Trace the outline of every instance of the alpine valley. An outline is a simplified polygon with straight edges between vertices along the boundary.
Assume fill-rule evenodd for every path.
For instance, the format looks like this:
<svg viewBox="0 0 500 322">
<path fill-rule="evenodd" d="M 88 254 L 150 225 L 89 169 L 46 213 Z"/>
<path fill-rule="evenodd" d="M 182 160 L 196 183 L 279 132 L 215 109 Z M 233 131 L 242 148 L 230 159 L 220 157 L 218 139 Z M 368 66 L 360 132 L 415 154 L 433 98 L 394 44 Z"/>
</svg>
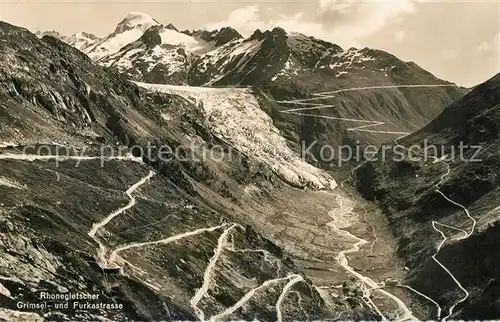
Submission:
<svg viewBox="0 0 500 322">
<path fill-rule="evenodd" d="M 281 29 L 257 30 L 247 38 L 229 26 L 218 30 L 182 31 L 141 12 L 129 13 L 110 34 L 102 38 L 86 32 L 63 36 L 55 31 L 34 32 L 0 21 L 0 321 L 87 321 L 246 320 L 283 321 L 500 319 L 499 255 L 500 173 L 499 136 L 500 74 L 470 90 L 438 78 L 412 62 L 405 62 L 384 51 L 367 48 L 342 48 L 333 43 Z M 325 146 L 375 147 L 392 151 L 419 146 L 409 153 L 420 154 L 426 142 L 445 147 L 430 160 L 403 161 L 361 160 L 331 151 L 325 159 Z M 460 142 L 480 147 L 481 162 L 451 160 L 449 156 Z M 171 147 L 169 157 L 160 157 L 161 147 Z M 471 148 L 466 155 L 478 157 Z"/>
</svg>

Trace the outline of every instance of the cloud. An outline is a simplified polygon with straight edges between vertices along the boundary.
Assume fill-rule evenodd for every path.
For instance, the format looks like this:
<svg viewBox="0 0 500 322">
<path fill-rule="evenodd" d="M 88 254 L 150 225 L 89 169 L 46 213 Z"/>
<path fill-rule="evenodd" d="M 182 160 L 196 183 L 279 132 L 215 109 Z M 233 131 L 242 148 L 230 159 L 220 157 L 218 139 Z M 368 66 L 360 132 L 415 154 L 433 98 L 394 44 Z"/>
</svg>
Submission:
<svg viewBox="0 0 500 322">
<path fill-rule="evenodd" d="M 364 38 L 380 30 L 389 23 L 400 22 L 407 16 L 416 12 L 416 7 L 414 2 L 409 0 L 405 1 L 399 1 L 386 2 L 366 1 L 351 3 L 348 12 L 345 8 L 337 11 L 338 5 L 333 6 L 335 12 L 344 17 L 343 21 L 345 21 L 342 25 L 335 27 L 336 33 L 349 33 L 355 39 Z"/>
<path fill-rule="evenodd" d="M 500 52 L 500 33 L 496 35 L 490 40 L 481 42 L 476 48 L 476 51 L 481 54 L 496 53 Z"/>
<path fill-rule="evenodd" d="M 327 29 L 320 23 L 305 20 L 303 17 L 303 13 L 298 13 L 294 15 L 286 15 L 282 14 L 277 16 L 275 15 L 265 19 L 262 17 L 262 13 L 257 5 L 249 5 L 232 11 L 226 20 L 208 24 L 204 27 L 208 29 L 220 29 L 221 27 L 230 26 L 238 30 L 243 35 L 247 37 L 251 35 L 256 29 L 269 30 L 279 26 L 289 32 L 299 32 L 311 36 L 326 40 L 333 40 L 331 31 Z"/>
<path fill-rule="evenodd" d="M 354 5 L 355 1 L 349 0 L 319 0 L 320 10 L 323 11 L 344 11 L 344 12 L 348 11 L 348 9 Z"/>
<path fill-rule="evenodd" d="M 412 0 L 399 0 L 383 2 L 375 0 L 354 1 L 352 0 L 320 0 L 320 13 L 331 18 L 342 21 L 342 23 L 334 26 L 336 33 L 346 33 L 350 34 L 352 38 L 357 39 L 366 37 L 380 30 L 388 24 L 396 22 L 402 22 L 407 15 L 414 14 L 417 10 L 416 3 Z"/>
<path fill-rule="evenodd" d="M 405 40 L 406 39 L 406 35 L 405 31 L 397 31 L 393 33 L 394 35 L 394 40 L 397 42 L 401 42 Z"/>
<path fill-rule="evenodd" d="M 381 2 L 370 0 L 359 1 L 347 0 L 320 0 L 318 15 L 312 18 L 306 19 L 304 13 L 300 12 L 295 14 L 268 15 L 264 18 L 265 14 L 258 5 L 250 5 L 236 9 L 229 14 L 228 18 L 222 21 L 207 24 L 206 29 L 216 29 L 226 26 L 231 26 L 247 37 L 257 29 L 270 29 L 279 26 L 290 32 L 299 32 L 307 35 L 334 42 L 344 47 L 360 46 L 361 40 L 379 31 L 388 24 L 399 21 L 406 16 L 416 12 L 415 2 L 408 0 L 401 0 L 389 2 Z M 399 40 L 405 35 L 399 34 Z M 328 23 L 335 20 L 334 24 Z M 342 19 L 334 19 L 338 16 Z"/>
<path fill-rule="evenodd" d="M 244 7 L 238 8 L 231 12 L 226 20 L 221 21 L 207 24 L 205 27 L 210 30 L 230 26 L 235 29 L 242 33 L 243 35 L 247 36 L 257 29 L 261 28 L 265 25 L 264 21 L 260 19 L 260 11 L 258 5 L 249 5 Z"/>
</svg>

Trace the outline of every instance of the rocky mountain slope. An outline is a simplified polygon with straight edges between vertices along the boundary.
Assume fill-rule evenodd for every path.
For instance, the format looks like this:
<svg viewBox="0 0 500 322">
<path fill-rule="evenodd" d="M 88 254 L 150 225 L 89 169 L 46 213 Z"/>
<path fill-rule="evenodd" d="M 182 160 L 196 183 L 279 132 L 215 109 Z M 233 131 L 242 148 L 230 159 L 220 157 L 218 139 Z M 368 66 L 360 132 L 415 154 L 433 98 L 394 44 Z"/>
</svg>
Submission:
<svg viewBox="0 0 500 322">
<path fill-rule="evenodd" d="M 198 88 L 194 94 L 174 93 L 142 89 L 115 71 L 98 66 L 88 56 L 53 37 L 38 38 L 25 29 L 0 22 L 0 93 L 3 103 L 0 107 L 0 318 L 8 320 L 135 320 L 257 319 L 261 320 L 354 319 L 378 319 L 382 314 L 391 318 L 408 317 L 412 297 L 397 293 L 399 297 L 366 288 L 389 276 L 401 275 L 402 268 L 393 256 L 389 234 L 374 240 L 370 248 L 358 245 L 372 238 L 369 225 L 358 218 L 365 206 L 342 192 L 332 193 L 336 181 L 329 174 L 298 159 L 259 104 L 257 91 L 249 104 L 250 89 L 238 89 L 233 91 Z M 237 123 L 219 124 L 229 109 L 241 117 L 253 116 L 258 128 L 239 128 Z M 176 151 L 159 158 L 158 149 L 166 146 Z M 261 136 L 272 134 L 276 144 L 263 144 Z M 340 225 L 331 213 L 332 209 L 344 217 Z M 104 51 L 99 50 L 108 39 L 93 47 L 97 56 Z M 352 278 L 348 270 L 359 270 L 361 278 Z M 206 154 L 214 146 L 222 147 L 214 154 Z M 123 24 L 123 30 L 130 31 L 128 24 Z"/>
<path fill-rule="evenodd" d="M 412 62 L 403 62 L 387 52 L 365 48 L 345 50 L 334 44 L 296 33 L 288 33 L 282 29 L 277 28 L 271 31 L 257 31 L 248 39 L 242 39 L 231 42 L 194 60 L 188 75 L 188 83 L 207 86 L 252 86 L 258 88 L 266 105 L 266 110 L 280 130 L 284 132 L 298 151 L 303 141 L 307 147 L 316 142 L 317 147 L 311 150 L 316 160 L 321 160 L 317 146 L 337 146 L 358 141 L 365 143 L 379 144 L 391 139 L 394 133 L 411 132 L 426 124 L 446 106 L 462 96 L 465 91 L 451 83 L 438 79 Z M 341 91 L 350 88 L 365 88 L 361 91 Z M 425 87 L 410 88 L 420 85 Z"/>
<path fill-rule="evenodd" d="M 500 139 L 499 135 L 500 107 L 500 73 L 478 86 L 461 99 L 447 108 L 434 120 L 419 131 L 397 141 L 400 148 L 414 146 L 412 155 L 421 157 L 414 161 L 391 162 L 391 155 L 387 156 L 387 162 L 368 162 L 357 171 L 357 187 L 365 198 L 377 200 L 388 217 L 395 233 L 399 238 L 399 254 L 405 259 L 410 271 L 408 280 L 416 289 L 428 295 L 441 305 L 445 316 L 452 310 L 451 318 L 469 320 L 494 319 L 500 316 L 498 269 L 499 259 L 497 249 L 500 241 L 498 237 L 500 201 Z M 431 257 L 438 251 L 436 260 Z"/>
<path fill-rule="evenodd" d="M 119 24 L 115 31 L 97 44 L 84 50 L 87 54 L 101 65 L 112 68 L 134 80 L 147 83 L 201 86 L 252 86 L 258 92 L 261 104 L 276 126 L 284 135 L 292 149 L 298 153 L 312 145 L 310 162 L 327 169 L 335 168 L 341 158 L 338 154 L 324 161 L 319 146 L 355 145 L 358 140 L 362 144 L 379 144 L 391 140 L 395 134 L 413 132 L 425 125 L 444 108 L 462 96 L 466 90 L 438 78 L 411 62 L 405 62 L 386 52 L 367 48 L 361 49 L 352 48 L 345 50 L 334 44 L 297 33 L 290 33 L 280 28 L 262 32 L 258 30 L 246 39 L 229 27 L 216 31 L 180 31 L 171 24 L 164 26 L 148 15 L 133 12 Z M 338 91 L 347 88 L 367 88 L 361 91 Z"/>
</svg>

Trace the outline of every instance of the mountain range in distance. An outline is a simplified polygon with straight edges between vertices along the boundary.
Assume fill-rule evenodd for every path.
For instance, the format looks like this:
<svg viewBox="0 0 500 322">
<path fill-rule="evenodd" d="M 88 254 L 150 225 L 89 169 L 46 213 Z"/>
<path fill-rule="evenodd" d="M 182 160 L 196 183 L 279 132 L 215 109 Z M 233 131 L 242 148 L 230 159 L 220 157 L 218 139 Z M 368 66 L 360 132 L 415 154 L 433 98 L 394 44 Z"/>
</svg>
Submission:
<svg viewBox="0 0 500 322">
<path fill-rule="evenodd" d="M 347 133 L 349 123 L 341 121 L 337 122 L 314 117 L 306 122 L 320 123 L 322 128 L 327 127 L 326 133 L 333 131 L 340 132 L 327 138 L 324 133 L 309 133 L 305 141 L 310 142 L 317 140 L 321 143 L 335 144 L 352 139 L 368 143 L 384 142 L 391 137 L 381 132 L 414 132 L 435 117 L 442 109 L 463 95 L 467 90 L 452 83 L 439 79 L 412 62 L 405 62 L 384 51 L 366 48 L 360 49 L 353 48 L 343 49 L 335 44 L 298 33 L 290 33 L 280 28 L 266 31 L 257 30 L 247 39 L 230 27 L 214 30 L 180 31 L 171 24 L 163 25 L 147 14 L 134 12 L 127 15 L 108 36 L 101 38 L 82 33 L 62 39 L 85 53 L 95 62 L 105 67 L 113 69 L 135 81 L 158 84 L 201 86 L 248 86 L 257 87 L 267 105 L 267 110 L 275 115 L 281 131 L 288 132 L 291 127 L 297 127 L 297 117 L 281 112 L 305 106 L 300 104 L 287 103 L 278 105 L 273 102 L 309 98 L 311 94 L 353 87 L 416 84 L 441 85 L 437 87 L 388 91 L 374 101 L 372 91 L 348 92 L 324 98 L 321 103 L 338 106 L 334 109 L 321 111 L 312 109 L 306 111 L 311 114 L 326 113 L 326 117 L 353 119 L 364 119 L 383 120 L 375 129 L 378 133 L 359 131 Z M 299 137 L 291 138 L 296 149 L 299 149 Z"/>
</svg>

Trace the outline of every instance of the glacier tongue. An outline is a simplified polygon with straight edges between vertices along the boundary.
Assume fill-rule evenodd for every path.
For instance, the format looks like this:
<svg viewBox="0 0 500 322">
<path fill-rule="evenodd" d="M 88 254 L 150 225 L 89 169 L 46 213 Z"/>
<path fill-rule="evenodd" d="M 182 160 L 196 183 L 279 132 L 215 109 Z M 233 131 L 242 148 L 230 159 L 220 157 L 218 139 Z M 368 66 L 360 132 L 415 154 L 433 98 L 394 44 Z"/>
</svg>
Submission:
<svg viewBox="0 0 500 322">
<path fill-rule="evenodd" d="M 337 185 L 335 180 L 326 172 L 311 165 L 302 159 L 288 147 L 285 139 L 274 125 L 271 118 L 261 109 L 256 98 L 249 89 L 241 88 L 216 88 L 181 86 L 140 83 L 135 83 L 150 90 L 179 95 L 191 101 L 194 99 L 203 105 L 203 111 L 209 126 L 213 132 L 228 141 L 242 152 L 270 166 L 277 175 L 289 184 L 299 187 L 311 187 L 315 189 L 334 189 Z"/>
</svg>

